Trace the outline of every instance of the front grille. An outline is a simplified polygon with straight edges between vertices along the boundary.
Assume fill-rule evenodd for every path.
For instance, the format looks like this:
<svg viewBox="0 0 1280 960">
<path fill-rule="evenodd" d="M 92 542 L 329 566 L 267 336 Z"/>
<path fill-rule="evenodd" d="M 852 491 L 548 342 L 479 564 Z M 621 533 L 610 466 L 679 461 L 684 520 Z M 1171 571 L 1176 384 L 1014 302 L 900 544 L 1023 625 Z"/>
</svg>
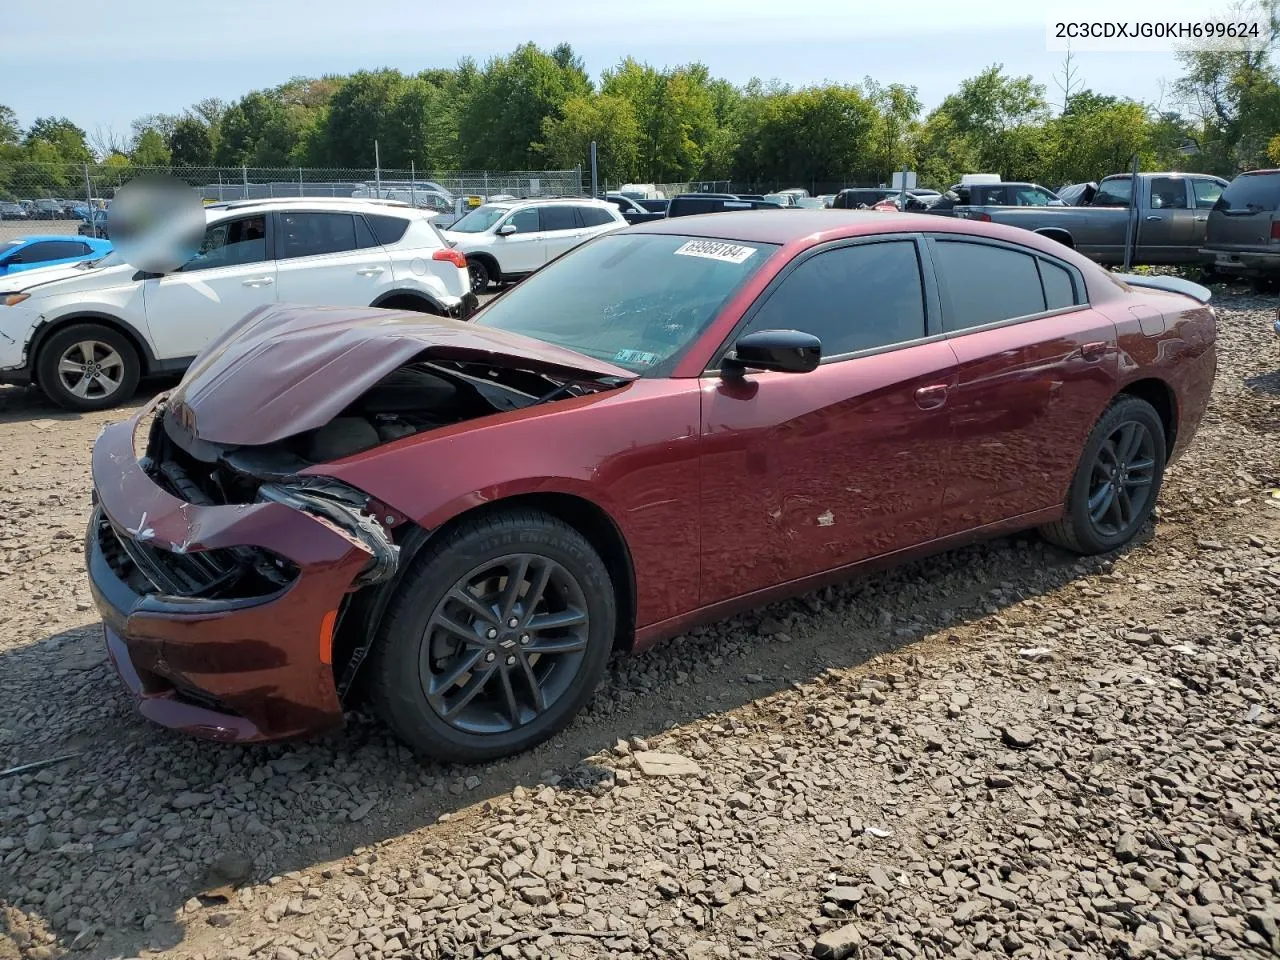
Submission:
<svg viewBox="0 0 1280 960">
<path fill-rule="evenodd" d="M 243 547 L 184 552 L 163 549 L 120 531 L 101 515 L 96 536 L 104 557 L 114 573 L 137 593 L 203 599 L 266 596 L 287 586 L 298 574 L 297 566 L 260 548 Z"/>
</svg>

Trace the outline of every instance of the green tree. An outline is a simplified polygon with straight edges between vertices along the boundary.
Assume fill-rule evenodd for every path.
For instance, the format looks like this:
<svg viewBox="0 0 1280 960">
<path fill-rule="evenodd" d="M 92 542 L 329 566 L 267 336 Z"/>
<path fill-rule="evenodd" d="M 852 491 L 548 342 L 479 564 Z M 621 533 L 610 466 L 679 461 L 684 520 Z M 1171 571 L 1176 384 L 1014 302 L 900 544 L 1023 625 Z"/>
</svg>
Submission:
<svg viewBox="0 0 1280 960">
<path fill-rule="evenodd" d="M 210 130 L 206 123 L 194 116 L 187 116 L 177 122 L 167 141 L 172 161 L 175 166 L 196 167 L 208 166 L 212 164 L 214 147 Z"/>
<path fill-rule="evenodd" d="M 607 182 L 621 183 L 636 175 L 640 135 L 640 130 L 632 104 L 623 98 L 606 94 L 574 96 L 565 102 L 562 116 L 544 118 L 542 137 L 546 159 L 553 165 L 564 168 L 589 165 L 591 141 L 597 142 L 597 159 L 600 177 Z"/>
<path fill-rule="evenodd" d="M 1152 124 L 1146 108 L 1141 103 L 1098 95 L 1086 90 L 1072 95 L 1067 111 L 1047 123 L 1045 159 L 1043 170 L 1034 177 L 1054 189 L 1064 184 L 1098 180 L 1110 174 L 1128 170 L 1134 154 L 1138 155 L 1143 169 L 1154 169 L 1162 158 L 1152 135 Z"/>
<path fill-rule="evenodd" d="M 17 145 L 21 139 L 22 133 L 16 113 L 6 105 L 0 104 L 0 145 Z"/>
<path fill-rule="evenodd" d="M 1272 164 L 1280 165 L 1280 133 L 1278 133 L 1269 141 L 1268 148 L 1268 158 Z"/>
<path fill-rule="evenodd" d="M 137 166 L 156 167 L 167 167 L 171 160 L 171 154 L 163 136 L 157 129 L 147 128 L 140 133 L 136 140 L 130 155 L 131 162 Z"/>
<path fill-rule="evenodd" d="M 1280 40 L 1280 0 L 1263 0 L 1258 6 L 1268 21 L 1268 39 L 1262 49 L 1242 50 L 1226 45 L 1179 52 L 1178 58 L 1185 72 L 1174 85 L 1175 92 L 1197 128 L 1200 153 L 1196 160 L 1204 167 L 1228 175 L 1266 162 L 1269 140 L 1280 127 L 1280 75 L 1273 57 Z"/>
<path fill-rule="evenodd" d="M 35 120 L 27 132 L 25 141 L 29 149 L 39 142 L 52 146 L 54 154 L 41 150 L 41 156 L 55 156 L 55 160 L 49 162 L 71 162 L 80 163 L 92 161 L 94 157 L 87 144 L 85 131 L 66 118 L 41 117 Z"/>
<path fill-rule="evenodd" d="M 227 109 L 221 120 L 214 161 L 219 165 L 269 167 L 294 166 L 300 162 L 313 117 L 306 112 L 285 104 L 275 91 L 253 91 Z"/>
<path fill-rule="evenodd" d="M 1044 125 L 1049 116 L 1044 86 L 1035 83 L 1030 76 L 1007 77 L 1001 65 L 993 65 L 975 77 L 964 80 L 957 92 L 950 95 L 927 117 L 921 129 L 917 147 L 921 164 L 933 182 L 949 181 L 965 172 L 993 172 L 1010 179 L 1034 177 L 1041 168 L 1045 146 Z"/>
<path fill-rule="evenodd" d="M 550 54 L 527 42 L 508 56 L 492 58 L 470 84 L 469 96 L 458 121 L 463 164 L 475 168 L 521 169 L 536 168 L 543 162 L 543 146 L 540 141 L 544 119 L 562 117 L 565 102 L 572 97 L 590 94 L 591 84 L 567 45 L 562 45 Z"/>
<path fill-rule="evenodd" d="M 869 77 L 863 81 L 863 92 L 880 114 L 881 120 L 874 138 L 875 161 L 882 172 L 881 177 L 887 180 L 890 174 L 915 164 L 914 140 L 919 128 L 918 118 L 922 107 L 916 87 L 899 84 L 881 85 Z"/>
<path fill-rule="evenodd" d="M 406 85 L 405 77 L 397 70 L 382 69 L 374 71 L 360 71 L 346 78 L 334 93 L 329 102 L 327 115 L 318 141 L 324 163 L 340 166 L 372 166 L 375 158 L 374 142 L 378 140 L 383 166 L 399 166 L 403 158 L 406 167 L 408 158 L 397 155 L 398 147 L 385 143 L 392 107 Z"/>
<path fill-rule="evenodd" d="M 640 128 L 638 174 L 645 179 L 660 182 L 688 180 L 704 172 L 717 130 L 717 107 L 732 108 L 725 100 L 723 87 L 715 86 L 705 65 L 696 63 L 661 71 L 627 57 L 615 68 L 604 74 L 602 93 L 629 101 Z M 721 155 L 725 152 L 725 144 L 714 144 Z"/>
<path fill-rule="evenodd" d="M 769 96 L 752 129 L 743 130 L 741 156 L 749 179 L 808 186 L 818 181 L 839 180 L 865 181 L 879 179 L 881 168 L 876 148 L 884 121 L 870 99 L 852 86 L 826 85 Z"/>
</svg>

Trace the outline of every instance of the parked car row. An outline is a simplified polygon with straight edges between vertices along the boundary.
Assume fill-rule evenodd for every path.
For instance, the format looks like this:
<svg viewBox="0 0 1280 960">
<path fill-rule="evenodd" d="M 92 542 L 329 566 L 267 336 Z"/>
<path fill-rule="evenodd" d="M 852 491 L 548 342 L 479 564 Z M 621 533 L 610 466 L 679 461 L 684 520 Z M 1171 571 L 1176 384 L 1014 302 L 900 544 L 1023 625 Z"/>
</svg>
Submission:
<svg viewBox="0 0 1280 960">
<path fill-rule="evenodd" d="M 0 220 L 38 220 L 83 219 L 88 215 L 92 205 L 82 200 L 68 200 L 51 198 L 41 199 L 0 201 Z"/>
</svg>

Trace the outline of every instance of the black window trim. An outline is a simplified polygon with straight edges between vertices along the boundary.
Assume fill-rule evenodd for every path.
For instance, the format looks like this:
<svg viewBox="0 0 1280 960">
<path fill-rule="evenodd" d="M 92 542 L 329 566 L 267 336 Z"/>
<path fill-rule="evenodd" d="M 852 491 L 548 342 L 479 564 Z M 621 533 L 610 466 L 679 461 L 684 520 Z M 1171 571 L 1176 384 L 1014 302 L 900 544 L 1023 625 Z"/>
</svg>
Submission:
<svg viewBox="0 0 1280 960">
<path fill-rule="evenodd" d="M 337 214 L 363 218 L 363 212 L 339 209 L 319 209 L 307 207 L 299 207 L 289 209 L 272 211 L 269 219 L 273 221 L 272 226 L 268 228 L 268 248 L 270 260 L 292 260 L 312 259 L 316 257 L 329 257 L 357 253 L 363 250 L 386 250 L 380 242 L 367 219 L 365 223 L 375 241 L 375 247 L 354 247 L 348 250 L 331 251 L 284 258 L 278 256 L 277 238 L 283 235 L 282 224 L 277 218 L 300 214 Z M 282 229 L 272 229 L 278 226 Z M 353 222 L 353 232 L 355 227 Z"/>
<path fill-rule="evenodd" d="M 722 376 L 721 364 L 742 332 L 791 273 L 812 257 L 836 249 L 886 242 L 909 241 L 915 246 L 921 277 L 925 317 L 925 335 L 918 338 L 840 354 L 823 354 L 818 365 L 864 358 L 945 339 L 946 335 L 941 328 L 941 305 L 932 266 L 923 233 L 887 233 L 838 239 L 808 248 L 796 256 L 774 276 L 743 314 L 730 332 L 713 353 L 701 376 Z"/>
<path fill-rule="evenodd" d="M 964 242 L 1004 249 L 1031 256 L 1036 261 L 1037 275 L 1041 280 L 1042 296 L 1045 290 L 1039 266 L 1041 260 L 1066 269 L 1071 280 L 1076 302 L 1070 306 L 1052 309 L 942 333 L 945 338 L 953 338 L 1003 327 L 1071 313 L 1092 308 L 1088 296 L 1088 288 L 1081 271 L 1073 265 L 1036 249 L 1011 242 L 964 233 L 930 233 L 924 238 L 931 255 L 939 241 Z M 948 294 L 935 277 L 942 306 L 941 316 L 944 329 L 946 317 L 952 313 Z M 934 265 L 930 255 L 930 267 Z"/>
</svg>

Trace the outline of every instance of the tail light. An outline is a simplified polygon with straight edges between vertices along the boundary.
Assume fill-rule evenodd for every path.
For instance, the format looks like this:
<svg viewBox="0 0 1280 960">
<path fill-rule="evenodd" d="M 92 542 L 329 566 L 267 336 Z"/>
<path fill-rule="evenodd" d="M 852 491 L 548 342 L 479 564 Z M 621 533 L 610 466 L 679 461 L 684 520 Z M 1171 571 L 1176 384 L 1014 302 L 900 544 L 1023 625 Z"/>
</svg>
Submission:
<svg viewBox="0 0 1280 960">
<path fill-rule="evenodd" d="M 1280 220 L 1273 219 L 1271 226 L 1270 237 L 1271 241 L 1280 241 Z"/>
<path fill-rule="evenodd" d="M 981 222 L 992 222 L 991 216 L 982 212 L 969 212 L 966 218 Z"/>
<path fill-rule="evenodd" d="M 464 254 L 457 250 L 452 248 L 438 249 L 432 255 L 432 260 L 451 262 L 456 266 L 463 269 L 467 269 L 467 262 Z"/>
</svg>

